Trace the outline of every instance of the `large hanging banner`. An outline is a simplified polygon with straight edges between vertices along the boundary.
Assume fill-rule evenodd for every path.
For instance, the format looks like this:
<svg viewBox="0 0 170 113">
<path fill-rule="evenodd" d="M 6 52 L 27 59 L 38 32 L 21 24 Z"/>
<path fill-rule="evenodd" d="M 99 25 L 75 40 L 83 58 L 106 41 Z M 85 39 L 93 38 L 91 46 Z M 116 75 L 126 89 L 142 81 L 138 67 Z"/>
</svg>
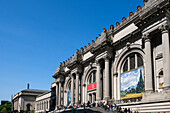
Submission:
<svg viewBox="0 0 170 113">
<path fill-rule="evenodd" d="M 68 106 L 71 102 L 71 91 L 68 91 L 67 96 L 68 103 L 67 104 Z"/>
<path fill-rule="evenodd" d="M 144 92 L 144 67 L 138 69 L 125 73 L 124 73 L 120 75 L 121 77 L 121 99 L 126 99 L 131 98 L 142 97 L 142 95 Z"/>
<path fill-rule="evenodd" d="M 87 91 L 92 90 L 97 88 L 97 83 L 96 82 L 88 85 L 87 86 Z"/>
</svg>

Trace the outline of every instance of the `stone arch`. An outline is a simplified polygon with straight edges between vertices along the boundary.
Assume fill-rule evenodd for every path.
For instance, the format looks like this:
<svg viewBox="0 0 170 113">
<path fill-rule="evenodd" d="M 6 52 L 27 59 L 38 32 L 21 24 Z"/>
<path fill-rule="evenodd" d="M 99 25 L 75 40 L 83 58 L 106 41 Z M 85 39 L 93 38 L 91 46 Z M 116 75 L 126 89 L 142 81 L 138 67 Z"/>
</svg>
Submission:
<svg viewBox="0 0 170 113">
<path fill-rule="evenodd" d="M 120 87 L 121 77 L 120 79 L 121 69 L 122 65 L 127 57 L 131 54 L 134 53 L 138 53 L 141 57 L 143 60 L 143 64 L 145 67 L 145 63 L 144 58 L 145 54 L 141 47 L 141 45 L 137 44 L 132 44 L 134 45 L 130 45 L 130 46 L 123 49 L 116 59 L 114 66 L 114 71 L 113 71 L 116 76 L 117 74 L 116 79 L 117 77 L 116 81 L 117 81 L 116 89 L 117 87 L 116 100 L 120 100 L 120 91 L 121 85 Z"/>
<path fill-rule="evenodd" d="M 32 104 L 28 103 L 26 105 L 26 110 L 29 111 L 31 110 L 31 105 Z"/>
<path fill-rule="evenodd" d="M 96 65 L 95 67 L 93 66 L 91 67 L 87 67 L 89 68 L 85 71 L 83 79 L 83 84 L 86 84 L 87 80 L 88 79 L 91 72 L 96 71 Z"/>
<path fill-rule="evenodd" d="M 68 90 L 69 88 L 69 86 L 71 82 L 71 77 L 68 77 L 65 82 L 64 87 L 65 90 Z"/>
<path fill-rule="evenodd" d="M 141 56 L 143 60 L 145 66 L 144 56 L 145 58 L 144 54 L 145 55 L 144 51 L 141 49 L 141 45 L 137 44 L 133 44 L 135 45 L 131 45 L 129 48 L 127 47 L 124 49 L 122 51 L 119 55 L 116 61 L 114 68 L 114 73 L 118 73 L 125 58 L 129 55 L 133 53 L 139 53 Z"/>
<path fill-rule="evenodd" d="M 84 102 L 87 102 L 88 100 L 88 96 L 87 87 L 87 83 L 88 85 L 87 81 L 89 77 L 92 72 L 97 71 L 96 64 L 94 63 L 92 64 L 90 64 L 86 70 L 84 72 L 82 80 L 83 90 L 83 94 L 82 98 Z"/>
<path fill-rule="evenodd" d="M 158 86 L 156 87 L 158 88 L 163 87 L 164 83 L 163 74 L 163 68 L 161 68 L 157 73 L 157 77 L 156 75 L 157 79 L 156 77 L 157 83 Z M 157 89 L 157 90 L 158 90 L 159 89 Z"/>
</svg>

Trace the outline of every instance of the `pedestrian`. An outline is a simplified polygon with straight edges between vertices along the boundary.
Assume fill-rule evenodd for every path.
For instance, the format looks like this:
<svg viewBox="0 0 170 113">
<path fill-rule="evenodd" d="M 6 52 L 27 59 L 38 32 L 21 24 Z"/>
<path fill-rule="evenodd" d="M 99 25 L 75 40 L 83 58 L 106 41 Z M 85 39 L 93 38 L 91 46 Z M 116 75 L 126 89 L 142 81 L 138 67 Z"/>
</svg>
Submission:
<svg viewBox="0 0 170 113">
<path fill-rule="evenodd" d="M 124 112 L 127 113 L 127 108 L 125 108 Z"/>
<path fill-rule="evenodd" d="M 110 111 L 113 111 L 113 106 L 114 105 L 110 104 Z"/>
<path fill-rule="evenodd" d="M 117 106 L 114 102 L 114 111 L 117 111 Z"/>
<path fill-rule="evenodd" d="M 100 102 L 100 108 L 102 106 L 102 102 Z"/>
</svg>

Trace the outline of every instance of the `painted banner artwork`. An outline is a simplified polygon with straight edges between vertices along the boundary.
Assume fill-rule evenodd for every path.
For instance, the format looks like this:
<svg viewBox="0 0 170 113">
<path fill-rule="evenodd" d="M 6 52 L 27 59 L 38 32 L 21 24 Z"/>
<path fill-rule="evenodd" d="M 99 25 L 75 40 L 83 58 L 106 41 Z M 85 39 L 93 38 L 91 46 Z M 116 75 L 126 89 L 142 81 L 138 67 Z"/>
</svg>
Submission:
<svg viewBox="0 0 170 113">
<path fill-rule="evenodd" d="M 96 82 L 89 85 L 87 85 L 87 91 L 92 90 L 97 88 L 97 83 Z"/>
<path fill-rule="evenodd" d="M 68 91 L 67 96 L 68 106 L 71 102 L 71 91 Z"/>
<path fill-rule="evenodd" d="M 138 69 L 125 73 L 124 73 L 120 75 L 121 77 L 121 99 L 126 99 L 131 98 L 142 97 L 142 95 L 144 92 L 144 67 Z"/>
</svg>

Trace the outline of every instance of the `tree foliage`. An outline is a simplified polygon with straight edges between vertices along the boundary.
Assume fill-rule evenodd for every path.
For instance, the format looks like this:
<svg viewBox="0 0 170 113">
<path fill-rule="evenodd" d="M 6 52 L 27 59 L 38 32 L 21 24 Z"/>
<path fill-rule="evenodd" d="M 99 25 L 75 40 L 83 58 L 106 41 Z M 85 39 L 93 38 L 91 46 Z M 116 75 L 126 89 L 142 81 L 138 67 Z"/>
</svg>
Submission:
<svg viewBox="0 0 170 113">
<path fill-rule="evenodd" d="M 144 81 L 142 77 L 142 71 L 140 69 L 140 76 L 136 89 L 136 93 L 140 93 L 144 91 Z"/>
<path fill-rule="evenodd" d="M 12 113 L 11 109 L 12 107 L 12 103 L 5 103 L 7 104 L 0 105 L 0 111 L 4 113 Z"/>
</svg>

